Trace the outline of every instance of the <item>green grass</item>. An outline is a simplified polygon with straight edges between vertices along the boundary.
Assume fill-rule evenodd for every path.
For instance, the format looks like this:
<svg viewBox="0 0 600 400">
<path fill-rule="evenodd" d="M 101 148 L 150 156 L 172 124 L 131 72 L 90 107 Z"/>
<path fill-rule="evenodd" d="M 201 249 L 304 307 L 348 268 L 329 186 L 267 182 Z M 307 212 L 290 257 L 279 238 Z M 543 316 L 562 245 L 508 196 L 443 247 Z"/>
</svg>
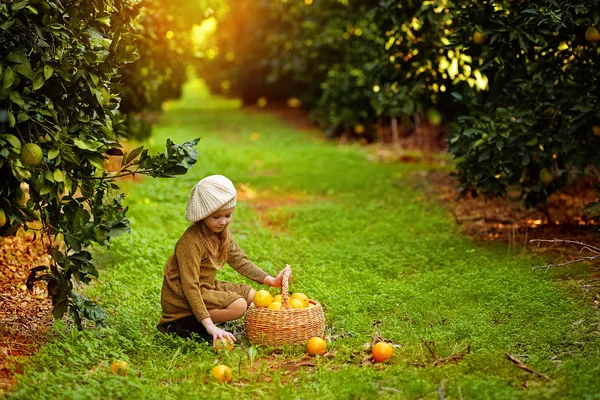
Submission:
<svg viewBox="0 0 600 400">
<path fill-rule="evenodd" d="M 296 131 L 275 117 L 242 111 L 237 101 L 210 98 L 198 80 L 187 84 L 184 99 L 170 105 L 149 145 L 158 152 L 167 137 L 179 142 L 200 137 L 198 165 L 187 175 L 170 180 L 148 178 L 135 185 L 125 185 L 133 234 L 116 239 L 110 250 L 96 254 L 101 265 L 100 280 L 85 292 L 104 306 L 110 317 L 108 328 L 80 332 L 58 323 L 52 340 L 30 362 L 11 399 L 66 398 L 228 399 L 233 398 L 381 398 L 438 399 L 441 385 L 446 398 L 474 399 L 543 398 L 600 399 L 599 315 L 582 295 L 552 280 L 552 274 L 532 273 L 530 267 L 544 261 L 525 255 L 509 256 L 504 246 L 484 246 L 460 237 L 450 214 L 412 188 L 406 178 L 412 171 L 426 169 L 426 165 L 387 165 L 371 162 L 365 149 L 354 146 L 341 147 L 320 141 L 317 133 Z M 314 358 L 315 366 L 292 367 L 305 356 L 303 347 L 251 348 L 241 335 L 234 352 L 216 355 L 207 344 L 163 336 L 154 329 L 160 314 L 159 296 L 164 265 L 187 222 L 183 216 L 188 193 L 198 179 L 218 172 L 257 191 L 259 198 L 267 193 L 274 205 L 264 212 L 277 229 L 265 226 L 256 210 L 246 202 L 239 201 L 232 230 L 252 261 L 272 274 L 289 262 L 294 270 L 293 288 L 324 304 L 332 358 Z M 367 353 L 362 346 L 376 333 L 401 346 L 388 363 L 360 365 Z M 435 366 L 422 341 L 433 341 L 441 358 L 470 347 L 472 352 L 456 363 Z M 210 381 L 210 369 L 219 362 L 233 367 L 234 379 L 230 386 Z M 503 358 L 506 352 L 516 355 L 533 368 L 552 377 L 551 382 L 532 376 Z M 114 359 L 126 359 L 132 367 L 128 377 L 111 375 L 108 367 Z M 229 267 L 221 273 L 220 279 L 248 282 Z M 284 204 L 288 197 L 296 195 L 300 202 Z M 255 363 L 251 365 L 249 355 L 256 349 Z"/>
</svg>

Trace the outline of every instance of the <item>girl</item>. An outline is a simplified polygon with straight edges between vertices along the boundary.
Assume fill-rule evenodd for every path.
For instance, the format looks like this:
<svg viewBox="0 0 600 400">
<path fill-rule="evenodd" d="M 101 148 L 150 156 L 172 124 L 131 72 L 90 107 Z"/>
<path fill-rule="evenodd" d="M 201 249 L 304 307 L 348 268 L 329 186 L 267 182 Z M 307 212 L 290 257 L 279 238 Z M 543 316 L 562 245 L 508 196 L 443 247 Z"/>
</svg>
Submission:
<svg viewBox="0 0 600 400">
<path fill-rule="evenodd" d="M 228 263 L 239 273 L 254 281 L 274 287 L 281 287 L 283 270 L 275 277 L 270 276 L 248 260 L 247 256 L 232 237 L 228 228 L 236 205 L 236 191 L 230 179 L 220 175 L 212 175 L 201 180 L 192 190 L 186 209 L 186 219 L 193 223 L 184 233 L 176 244 L 174 253 L 166 263 L 161 295 L 162 316 L 158 325 L 159 331 L 167 333 L 173 333 L 186 338 L 195 333 L 211 341 L 215 347 L 217 340 L 236 340 L 232 334 L 216 326 L 215 323 L 234 320 L 243 316 L 257 291 L 247 285 L 215 280 L 216 272 Z"/>
</svg>

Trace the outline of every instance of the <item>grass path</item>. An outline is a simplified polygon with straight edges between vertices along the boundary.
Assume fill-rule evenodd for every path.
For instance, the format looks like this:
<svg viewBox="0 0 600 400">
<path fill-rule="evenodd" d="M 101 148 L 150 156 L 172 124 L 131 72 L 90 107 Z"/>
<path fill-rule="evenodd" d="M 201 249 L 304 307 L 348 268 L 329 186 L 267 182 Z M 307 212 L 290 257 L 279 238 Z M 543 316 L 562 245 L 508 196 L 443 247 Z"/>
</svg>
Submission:
<svg viewBox="0 0 600 400">
<path fill-rule="evenodd" d="M 173 180 L 149 179 L 127 187 L 133 234 L 117 239 L 109 251 L 98 255 L 102 268 L 99 282 L 85 292 L 100 302 L 110 315 L 110 327 L 79 332 L 58 324 L 52 342 L 43 347 L 12 394 L 12 398 L 120 398 L 175 399 L 286 398 L 315 399 L 350 398 L 502 399 L 511 398 L 600 398 L 599 316 L 583 295 L 563 289 L 546 274 L 532 274 L 529 267 L 541 261 L 528 256 L 508 256 L 505 247 L 483 247 L 459 236 L 451 216 L 408 184 L 405 176 L 426 165 L 386 165 L 370 162 L 364 149 L 326 144 L 315 134 L 297 131 L 272 116 L 244 112 L 237 102 L 210 98 L 197 80 L 187 84 L 184 99 L 168 107 L 150 146 L 160 150 L 167 137 L 179 142 L 201 136 L 199 162 L 189 174 Z M 242 339 L 233 352 L 217 355 L 207 345 L 160 335 L 154 328 L 160 314 L 159 296 L 164 264 L 187 223 L 183 216 L 189 190 L 203 175 L 223 173 L 256 198 L 239 202 L 232 229 L 241 245 L 255 263 L 272 274 L 288 262 L 294 269 L 293 291 L 301 291 L 324 304 L 332 358 L 315 358 L 312 367 L 297 364 L 305 357 L 303 347 L 253 348 Z M 376 333 L 402 346 L 387 364 L 361 364 L 367 353 L 362 347 Z M 434 342 L 439 357 L 447 357 L 470 346 L 471 352 L 458 362 L 436 366 L 422 341 Z M 231 386 L 210 381 L 209 371 L 217 361 L 231 366 L 235 377 Z M 516 355 L 533 368 L 552 377 L 551 382 L 532 376 L 504 359 L 505 352 Z M 128 360 L 132 369 L 128 377 L 111 375 L 107 366 L 115 359 Z M 227 267 L 220 278 L 247 282 Z M 259 213 L 253 204 L 271 204 Z"/>
</svg>

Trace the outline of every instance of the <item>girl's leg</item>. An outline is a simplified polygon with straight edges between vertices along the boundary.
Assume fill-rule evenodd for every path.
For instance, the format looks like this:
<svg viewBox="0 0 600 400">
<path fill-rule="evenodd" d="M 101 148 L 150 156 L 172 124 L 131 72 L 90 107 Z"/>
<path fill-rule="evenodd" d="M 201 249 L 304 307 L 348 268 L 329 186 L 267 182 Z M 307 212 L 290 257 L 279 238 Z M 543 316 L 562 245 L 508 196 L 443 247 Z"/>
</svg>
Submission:
<svg viewBox="0 0 600 400">
<path fill-rule="evenodd" d="M 216 323 L 230 321 L 235 320 L 243 316 L 246 311 L 248 306 L 246 299 L 240 298 L 230 304 L 226 308 L 222 309 L 209 309 L 208 312 L 213 322 Z"/>
<path fill-rule="evenodd" d="M 256 294 L 256 290 L 255 289 L 251 289 L 248 296 L 246 300 L 247 302 L 247 303 L 248 308 L 253 301 L 254 295 Z"/>
</svg>

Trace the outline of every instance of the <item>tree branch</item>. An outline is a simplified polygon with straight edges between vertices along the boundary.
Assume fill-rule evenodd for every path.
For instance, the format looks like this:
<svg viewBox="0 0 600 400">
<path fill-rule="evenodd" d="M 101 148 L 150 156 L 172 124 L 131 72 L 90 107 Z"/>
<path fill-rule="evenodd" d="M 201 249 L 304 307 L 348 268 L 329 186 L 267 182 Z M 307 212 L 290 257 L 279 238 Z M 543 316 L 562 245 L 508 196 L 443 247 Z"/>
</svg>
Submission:
<svg viewBox="0 0 600 400">
<path fill-rule="evenodd" d="M 552 380 L 551 378 L 546 375 L 535 370 L 527 366 L 522 362 L 518 359 L 512 355 L 508 353 L 505 353 L 505 358 L 512 362 L 513 363 L 518 367 L 528 372 L 547 380 Z"/>
<path fill-rule="evenodd" d="M 584 246 L 584 248 L 588 248 L 591 251 L 595 253 L 600 254 L 600 248 L 578 241 L 574 240 L 563 239 L 559 239 L 555 238 L 556 239 L 534 239 L 530 240 L 531 243 L 536 242 L 560 243 L 573 244 Z"/>
</svg>

